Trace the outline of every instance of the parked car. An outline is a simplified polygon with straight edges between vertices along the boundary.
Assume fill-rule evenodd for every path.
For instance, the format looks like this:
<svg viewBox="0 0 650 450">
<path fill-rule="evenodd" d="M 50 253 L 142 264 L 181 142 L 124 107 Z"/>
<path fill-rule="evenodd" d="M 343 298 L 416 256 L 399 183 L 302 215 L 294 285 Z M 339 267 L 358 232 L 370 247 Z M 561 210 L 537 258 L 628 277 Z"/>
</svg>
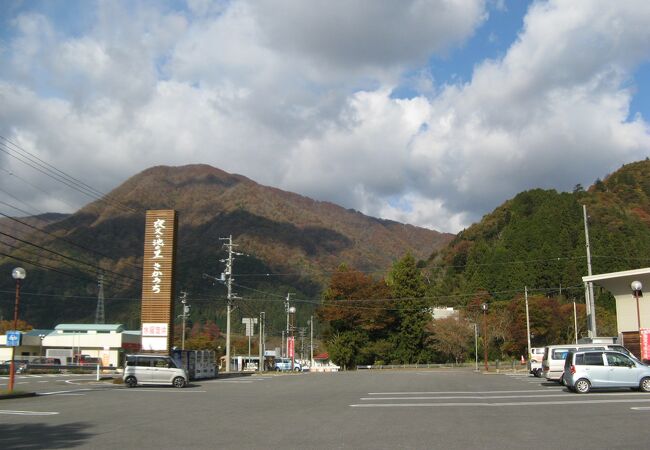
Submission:
<svg viewBox="0 0 650 450">
<path fill-rule="evenodd" d="M 589 351 L 575 350 L 568 353 L 565 361 L 563 379 L 565 384 L 569 389 L 578 393 L 588 393 L 591 389 L 604 388 L 631 388 L 638 389 L 644 392 L 650 392 L 650 367 L 623 353 L 614 351 Z"/>
<path fill-rule="evenodd" d="M 554 345 L 545 347 L 542 365 L 545 378 L 550 381 L 555 381 L 562 384 L 563 382 L 564 363 L 567 353 L 572 350 L 576 351 L 581 350 L 611 350 L 620 352 L 629 355 L 630 353 L 626 348 L 621 345 L 615 344 L 568 344 L 566 345 Z"/>
<path fill-rule="evenodd" d="M 274 367 L 276 371 L 292 371 L 292 362 L 291 358 L 280 358 L 275 360 L 275 364 Z M 299 362 L 294 360 L 293 365 L 293 370 L 297 372 L 302 372 L 302 366 Z"/>
<path fill-rule="evenodd" d="M 101 358 L 96 357 L 92 357 L 88 355 L 76 355 L 73 359 L 73 363 L 79 365 L 97 365 L 97 364 L 101 365 L 103 363 L 102 362 Z"/>
<path fill-rule="evenodd" d="M 28 365 L 61 365 L 61 362 L 59 358 L 43 357 L 38 357 L 40 358 L 35 358 L 30 361 Z"/>
<path fill-rule="evenodd" d="M 186 386 L 189 379 L 186 371 L 178 366 L 176 362 L 170 357 L 163 355 L 148 354 L 144 355 L 127 355 L 123 378 L 126 385 L 131 388 L 140 385 L 171 385 L 178 388 L 182 388 Z"/>
</svg>

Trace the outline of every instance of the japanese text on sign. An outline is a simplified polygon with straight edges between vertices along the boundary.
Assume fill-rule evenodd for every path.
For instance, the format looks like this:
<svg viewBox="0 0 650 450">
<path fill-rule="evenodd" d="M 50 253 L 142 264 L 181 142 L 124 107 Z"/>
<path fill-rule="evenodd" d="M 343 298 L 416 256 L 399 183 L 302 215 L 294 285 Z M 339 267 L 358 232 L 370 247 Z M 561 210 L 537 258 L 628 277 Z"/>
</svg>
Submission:
<svg viewBox="0 0 650 450">
<path fill-rule="evenodd" d="M 165 219 L 158 219 L 153 223 L 154 233 L 154 237 L 152 242 L 153 250 L 153 259 L 163 259 L 162 251 L 165 244 L 163 238 L 165 227 Z M 152 281 L 152 292 L 156 293 L 160 293 L 163 274 L 160 263 L 153 261 L 153 270 L 151 275 Z"/>
</svg>

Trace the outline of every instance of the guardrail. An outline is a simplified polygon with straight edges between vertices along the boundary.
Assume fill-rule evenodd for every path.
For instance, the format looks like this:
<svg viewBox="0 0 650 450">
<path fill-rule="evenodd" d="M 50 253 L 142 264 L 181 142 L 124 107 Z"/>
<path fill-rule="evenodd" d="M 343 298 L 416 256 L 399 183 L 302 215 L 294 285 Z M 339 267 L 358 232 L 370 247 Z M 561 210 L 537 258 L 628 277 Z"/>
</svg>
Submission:
<svg viewBox="0 0 650 450">
<path fill-rule="evenodd" d="M 476 365 L 475 361 L 470 363 L 447 363 L 425 364 L 400 364 L 378 365 L 357 365 L 356 370 L 383 370 L 406 369 L 422 369 L 445 368 L 469 368 L 476 369 Z M 503 361 L 497 360 L 488 362 L 488 369 L 491 370 L 501 371 L 510 370 L 514 371 L 521 370 L 527 370 L 527 365 L 521 365 L 519 361 Z M 480 371 L 484 370 L 484 362 L 480 361 L 478 365 L 478 370 Z"/>
</svg>

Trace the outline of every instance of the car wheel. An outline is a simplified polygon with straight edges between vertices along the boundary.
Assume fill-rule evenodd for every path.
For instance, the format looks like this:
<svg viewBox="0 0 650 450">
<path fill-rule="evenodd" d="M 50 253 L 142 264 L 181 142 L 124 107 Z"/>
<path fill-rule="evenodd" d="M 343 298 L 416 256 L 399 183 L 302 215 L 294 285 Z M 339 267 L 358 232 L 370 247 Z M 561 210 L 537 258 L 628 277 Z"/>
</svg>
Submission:
<svg viewBox="0 0 650 450">
<path fill-rule="evenodd" d="M 536 369 L 534 375 L 536 376 L 534 377 L 541 378 L 542 376 L 542 370 L 540 369 Z"/>
<path fill-rule="evenodd" d="M 296 372 L 300 372 L 301 371 L 300 367 L 294 367 L 294 371 Z"/>
<path fill-rule="evenodd" d="M 125 385 L 126 383 L 127 387 L 132 388 L 137 386 L 137 380 L 135 377 L 131 376 L 125 379 Z"/>
<path fill-rule="evenodd" d="M 640 390 L 644 392 L 650 392 L 650 377 L 646 377 L 642 379 L 639 386 Z"/>
<path fill-rule="evenodd" d="M 589 392 L 591 386 L 589 381 L 585 379 L 580 379 L 575 383 L 574 387 L 576 392 L 580 394 L 583 394 Z"/>
<path fill-rule="evenodd" d="M 173 386 L 177 388 L 181 388 L 185 387 L 186 383 L 186 380 L 182 377 L 175 377 L 172 382 Z"/>
</svg>

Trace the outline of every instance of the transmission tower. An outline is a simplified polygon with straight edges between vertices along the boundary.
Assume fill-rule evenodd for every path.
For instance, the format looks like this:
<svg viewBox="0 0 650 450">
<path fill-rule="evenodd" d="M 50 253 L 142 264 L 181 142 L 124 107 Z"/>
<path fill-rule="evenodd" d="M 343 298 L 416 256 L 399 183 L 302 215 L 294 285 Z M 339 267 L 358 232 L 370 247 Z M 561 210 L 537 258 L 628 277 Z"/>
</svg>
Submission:
<svg viewBox="0 0 650 450">
<path fill-rule="evenodd" d="M 99 289 L 98 296 L 96 311 L 95 324 L 105 324 L 105 319 L 104 296 L 104 292 L 103 287 L 104 275 L 100 272 L 98 276 L 98 285 Z"/>
</svg>

